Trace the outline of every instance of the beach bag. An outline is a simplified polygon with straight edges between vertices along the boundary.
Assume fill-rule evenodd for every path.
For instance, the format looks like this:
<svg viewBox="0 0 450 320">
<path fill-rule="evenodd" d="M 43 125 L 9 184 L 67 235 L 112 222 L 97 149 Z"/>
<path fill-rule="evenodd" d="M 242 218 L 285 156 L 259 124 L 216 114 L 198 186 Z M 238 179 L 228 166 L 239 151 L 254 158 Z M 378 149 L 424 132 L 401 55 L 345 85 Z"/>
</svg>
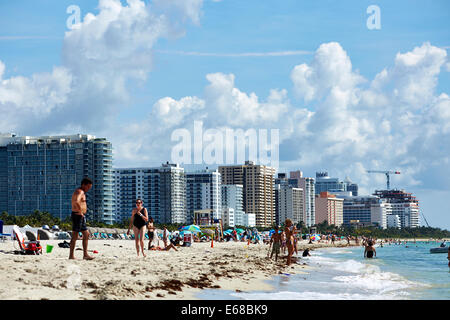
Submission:
<svg viewBox="0 0 450 320">
<path fill-rule="evenodd" d="M 38 255 L 42 253 L 42 248 L 39 242 L 35 241 L 28 243 L 26 247 L 25 248 L 25 254 L 34 255 Z"/>
</svg>

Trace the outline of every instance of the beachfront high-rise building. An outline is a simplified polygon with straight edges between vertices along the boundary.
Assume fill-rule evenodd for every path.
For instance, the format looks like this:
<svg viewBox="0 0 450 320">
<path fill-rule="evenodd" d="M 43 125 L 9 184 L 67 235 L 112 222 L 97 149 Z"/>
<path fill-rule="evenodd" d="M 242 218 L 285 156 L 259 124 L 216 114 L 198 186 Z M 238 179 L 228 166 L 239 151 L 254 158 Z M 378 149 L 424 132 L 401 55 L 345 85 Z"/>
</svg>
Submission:
<svg viewBox="0 0 450 320">
<path fill-rule="evenodd" d="M 328 172 L 316 172 L 315 190 L 315 194 L 319 194 L 322 192 L 326 191 L 330 192 L 337 191 L 347 191 L 347 185 L 346 183 L 341 181 L 337 178 L 332 178 L 328 176 Z"/>
<path fill-rule="evenodd" d="M 193 172 L 186 172 L 186 197 L 187 219 L 187 223 L 194 223 L 194 211 L 201 210 L 212 209 L 213 219 L 222 219 L 222 203 L 221 196 L 222 198 L 221 179 L 220 174 L 217 169 L 215 170 L 210 170 L 206 169 Z"/>
<path fill-rule="evenodd" d="M 412 197 L 412 193 L 408 193 L 403 190 L 391 189 L 393 190 L 379 190 L 375 191 L 374 195 L 384 200 L 391 205 L 392 215 L 397 215 L 400 220 L 400 224 L 401 228 L 414 228 L 419 227 L 419 202 L 414 195 Z"/>
<path fill-rule="evenodd" d="M 303 218 L 303 189 L 284 184 L 275 184 L 275 190 L 277 201 L 277 206 L 276 210 L 277 222 L 280 225 L 284 223 L 286 219 L 290 219 L 294 225 L 298 224 Z"/>
<path fill-rule="evenodd" d="M 87 219 L 112 224 L 115 220 L 113 209 L 114 204 L 112 164 L 112 144 L 104 138 L 96 138 L 91 135 L 43 136 L 36 137 L 26 136 L 17 136 L 13 134 L 0 135 L 0 177 L 2 184 L 0 191 L 0 211 L 6 211 L 12 215 L 27 215 L 32 213 L 36 210 L 49 213 L 63 220 L 71 216 L 71 198 L 75 189 L 79 187 L 82 179 L 87 176 L 93 180 L 93 187 L 86 195 L 88 208 Z"/>
<path fill-rule="evenodd" d="M 221 187 L 221 191 L 222 195 L 221 198 L 222 204 L 222 208 L 232 208 L 236 211 L 244 211 L 243 200 L 243 185 L 236 184 L 226 185 L 222 184 Z"/>
<path fill-rule="evenodd" d="M 387 227 L 390 228 L 395 228 L 400 229 L 401 227 L 400 217 L 397 215 L 392 214 L 388 214 L 387 217 Z"/>
<path fill-rule="evenodd" d="M 219 170 L 222 180 L 222 184 L 236 184 L 243 185 L 244 189 L 244 210 L 246 214 L 256 214 L 256 226 L 267 227 L 272 226 L 275 222 L 275 208 L 274 189 L 273 191 L 275 169 L 274 168 L 262 165 L 256 165 L 251 161 L 246 161 L 244 165 L 224 166 L 219 166 Z"/>
<path fill-rule="evenodd" d="M 349 226 L 353 224 L 357 224 L 365 226 L 377 226 L 384 229 L 387 227 L 387 215 L 391 213 L 391 208 L 390 204 L 376 196 L 339 196 L 344 199 L 343 218 L 344 225 Z"/>
<path fill-rule="evenodd" d="M 352 182 L 349 177 L 346 177 L 346 178 L 344 182 L 346 185 L 346 191 L 351 192 L 353 196 L 358 196 L 358 186 L 357 184 Z"/>
<path fill-rule="evenodd" d="M 301 221 L 305 222 L 304 209 L 304 194 L 303 189 L 298 187 L 299 181 L 298 179 L 289 179 L 285 173 L 278 173 L 278 175 L 275 179 L 274 189 L 275 201 L 275 220 L 277 225 L 282 225 L 288 217 L 295 225 Z"/>
<path fill-rule="evenodd" d="M 315 179 L 308 177 L 303 177 L 302 171 L 291 171 L 289 180 L 292 185 L 294 185 L 292 181 L 297 180 L 296 187 L 303 189 L 303 198 L 304 196 L 303 205 L 303 220 L 306 226 L 310 227 L 317 223 L 316 222 L 315 196 Z"/>
<path fill-rule="evenodd" d="M 344 199 L 338 198 L 334 195 L 328 192 L 321 192 L 319 196 L 318 194 L 315 199 L 316 205 L 316 222 L 317 224 L 327 221 L 329 225 L 341 226 L 343 223 L 343 207 Z"/>
<path fill-rule="evenodd" d="M 130 218 L 132 210 L 135 206 L 135 200 L 140 197 L 144 202 L 144 207 L 146 207 L 150 216 L 154 219 L 156 223 L 187 223 L 186 204 L 186 179 L 184 169 L 177 164 L 171 164 L 167 162 L 159 167 L 131 168 L 122 168 L 114 169 L 115 183 L 115 196 L 116 200 L 115 207 L 118 222 L 125 220 Z"/>
</svg>

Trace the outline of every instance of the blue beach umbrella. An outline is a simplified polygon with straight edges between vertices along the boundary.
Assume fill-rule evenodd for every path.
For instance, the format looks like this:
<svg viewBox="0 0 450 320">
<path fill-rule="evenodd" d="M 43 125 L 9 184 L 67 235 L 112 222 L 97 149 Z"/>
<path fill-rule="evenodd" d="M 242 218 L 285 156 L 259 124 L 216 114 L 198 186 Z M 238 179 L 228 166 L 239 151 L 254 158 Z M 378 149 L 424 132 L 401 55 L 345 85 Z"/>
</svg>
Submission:
<svg viewBox="0 0 450 320">
<path fill-rule="evenodd" d="M 197 225 L 188 225 L 190 226 L 185 226 L 180 229 L 184 231 L 189 231 L 199 233 L 201 232 L 200 226 L 199 228 Z"/>
</svg>

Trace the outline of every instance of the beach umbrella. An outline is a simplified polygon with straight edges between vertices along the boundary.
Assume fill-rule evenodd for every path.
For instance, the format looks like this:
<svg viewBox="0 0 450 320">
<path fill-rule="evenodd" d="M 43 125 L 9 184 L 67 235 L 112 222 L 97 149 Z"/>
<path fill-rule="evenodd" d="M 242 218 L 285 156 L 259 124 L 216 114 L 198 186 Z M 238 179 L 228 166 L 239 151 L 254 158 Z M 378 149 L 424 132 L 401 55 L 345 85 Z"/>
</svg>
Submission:
<svg viewBox="0 0 450 320">
<path fill-rule="evenodd" d="M 201 231 L 200 227 L 199 227 L 195 225 L 190 225 L 188 226 L 184 226 L 181 230 L 185 231 L 189 231 L 198 233 L 201 232 Z"/>
<path fill-rule="evenodd" d="M 320 237 L 316 235 L 314 235 L 309 238 L 314 241 L 316 240 L 320 240 Z"/>
<path fill-rule="evenodd" d="M 213 235 L 215 234 L 214 230 L 209 229 L 206 229 L 202 230 L 202 233 L 206 235 Z"/>
<path fill-rule="evenodd" d="M 246 232 L 243 230 L 244 229 L 236 228 L 236 232 L 239 234 Z"/>
</svg>

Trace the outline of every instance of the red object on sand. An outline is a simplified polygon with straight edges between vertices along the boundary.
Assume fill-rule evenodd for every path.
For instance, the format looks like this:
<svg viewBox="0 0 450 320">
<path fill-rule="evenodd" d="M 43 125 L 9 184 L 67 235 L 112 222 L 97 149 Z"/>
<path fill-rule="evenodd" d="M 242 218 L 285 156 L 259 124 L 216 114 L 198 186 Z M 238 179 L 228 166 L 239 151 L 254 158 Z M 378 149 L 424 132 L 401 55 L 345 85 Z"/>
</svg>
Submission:
<svg viewBox="0 0 450 320">
<path fill-rule="evenodd" d="M 93 252 L 94 254 L 98 254 L 98 251 L 94 250 Z"/>
<path fill-rule="evenodd" d="M 213 238 L 211 238 L 211 248 L 213 248 Z"/>
</svg>

